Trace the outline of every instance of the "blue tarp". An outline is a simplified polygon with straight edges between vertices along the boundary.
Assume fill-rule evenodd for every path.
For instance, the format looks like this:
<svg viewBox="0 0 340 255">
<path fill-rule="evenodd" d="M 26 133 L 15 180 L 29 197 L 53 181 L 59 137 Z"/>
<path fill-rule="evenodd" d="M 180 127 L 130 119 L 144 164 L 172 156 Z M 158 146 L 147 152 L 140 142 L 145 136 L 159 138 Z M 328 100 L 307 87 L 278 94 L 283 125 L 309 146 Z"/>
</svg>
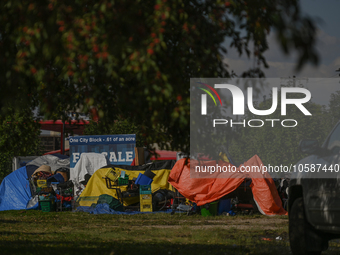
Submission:
<svg viewBox="0 0 340 255">
<path fill-rule="evenodd" d="M 27 205 L 31 198 L 31 192 L 27 174 L 26 165 L 16 170 L 4 178 L 0 186 L 0 211 L 11 210 L 17 210 L 28 209 Z M 29 209 L 36 209 L 38 206 L 38 202 L 37 204 Z"/>
<path fill-rule="evenodd" d="M 116 211 L 109 208 L 109 205 L 106 203 L 102 203 L 104 204 L 99 204 L 95 206 L 97 207 L 80 206 L 77 208 L 77 212 L 86 212 L 92 214 L 109 214 L 128 215 L 142 214 L 159 213 L 171 213 L 172 210 L 170 209 L 166 211 L 148 212 L 131 211 L 127 212 Z"/>
</svg>

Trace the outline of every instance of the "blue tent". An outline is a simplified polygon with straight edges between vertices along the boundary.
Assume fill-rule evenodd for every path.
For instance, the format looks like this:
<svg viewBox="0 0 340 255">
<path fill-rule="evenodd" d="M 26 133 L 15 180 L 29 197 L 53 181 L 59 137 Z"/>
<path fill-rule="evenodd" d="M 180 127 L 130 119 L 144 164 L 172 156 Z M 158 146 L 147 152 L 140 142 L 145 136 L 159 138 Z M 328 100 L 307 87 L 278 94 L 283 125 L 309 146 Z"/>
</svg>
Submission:
<svg viewBox="0 0 340 255">
<path fill-rule="evenodd" d="M 25 166 L 16 170 L 4 178 L 0 186 L 0 211 L 11 210 L 34 209 L 38 209 L 38 203 L 31 208 L 27 208 L 27 205 L 30 200 L 32 196 L 28 179 L 28 171 L 30 176 L 37 167 L 33 166 L 35 168 Z"/>
</svg>

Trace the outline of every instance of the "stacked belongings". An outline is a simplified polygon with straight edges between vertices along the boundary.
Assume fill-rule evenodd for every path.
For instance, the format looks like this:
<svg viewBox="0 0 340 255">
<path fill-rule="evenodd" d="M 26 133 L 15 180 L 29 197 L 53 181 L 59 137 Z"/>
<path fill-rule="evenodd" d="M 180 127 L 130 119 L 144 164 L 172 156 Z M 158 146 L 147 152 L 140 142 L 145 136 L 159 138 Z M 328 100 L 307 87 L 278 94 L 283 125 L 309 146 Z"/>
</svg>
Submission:
<svg viewBox="0 0 340 255">
<path fill-rule="evenodd" d="M 143 212 L 151 212 L 153 211 L 152 202 L 152 198 L 151 185 L 140 185 L 140 211 Z"/>
<path fill-rule="evenodd" d="M 39 203 L 40 209 L 44 212 L 50 212 L 55 211 L 55 197 L 50 193 L 46 193 L 48 194 L 43 194 L 39 195 Z"/>
<path fill-rule="evenodd" d="M 0 185 L 0 211 L 10 210 L 37 209 L 39 206 L 39 198 L 37 194 L 42 191 L 45 192 L 49 192 L 50 188 L 48 183 L 46 184 L 45 180 L 58 169 L 62 167 L 69 168 L 70 164 L 69 158 L 67 158 L 63 155 L 45 155 L 37 158 L 29 162 L 24 166 L 14 171 L 5 177 Z M 46 169 L 48 165 L 51 169 Z M 39 179 L 39 188 L 37 182 Z"/>
<path fill-rule="evenodd" d="M 46 165 L 41 165 L 32 175 L 30 181 L 31 188 L 34 192 L 33 196 L 34 195 L 38 196 L 40 209 L 45 212 L 55 211 L 70 210 L 72 209 L 73 193 L 73 185 L 72 181 L 69 181 L 69 168 L 60 168 L 55 171 L 55 174 L 52 174 L 51 167 Z"/>
<path fill-rule="evenodd" d="M 155 174 L 153 173 L 148 169 L 149 170 L 146 170 L 144 174 L 140 173 L 137 178 L 135 182 L 138 185 L 140 185 L 139 191 L 140 195 L 140 211 L 143 212 L 152 212 L 153 210 L 152 203 L 152 199 L 151 184 L 153 181 L 154 176 L 155 178 Z"/>
<path fill-rule="evenodd" d="M 57 189 L 55 191 L 56 195 L 57 209 L 59 211 L 72 210 L 73 208 L 73 186 L 74 188 L 72 181 L 66 181 L 68 182 L 60 183 L 57 185 Z"/>
<path fill-rule="evenodd" d="M 50 166 L 44 165 L 43 165 L 38 168 L 35 171 L 32 175 L 31 180 L 32 185 L 33 183 L 33 188 L 37 194 L 44 193 L 50 193 L 52 190 L 52 188 L 47 186 L 47 180 L 52 174 Z"/>
<path fill-rule="evenodd" d="M 71 171 L 67 168 L 60 168 L 55 171 L 55 175 L 51 176 L 47 181 L 52 183 L 51 184 L 55 193 L 56 199 L 56 211 L 72 210 L 73 196 L 73 182 L 69 180 L 70 172 Z"/>
<path fill-rule="evenodd" d="M 104 177 L 106 184 L 107 188 L 115 191 L 117 198 L 114 198 L 122 204 L 125 198 L 131 198 L 139 196 L 138 191 L 138 187 L 139 186 L 135 185 L 135 180 L 129 180 L 129 175 L 124 172 L 126 171 L 117 169 L 116 168 L 112 166 L 112 168 L 109 168 Z M 104 194 L 99 196 L 99 201 L 102 196 L 110 196 Z M 122 191 L 123 188 L 126 191 Z M 114 208 L 109 207 L 112 209 Z"/>
<path fill-rule="evenodd" d="M 35 171 L 32 175 L 31 178 L 31 183 L 36 194 L 39 198 L 39 205 L 41 210 L 45 212 L 55 211 L 55 204 L 54 193 L 52 188 L 46 180 L 52 176 L 51 167 L 46 165 L 42 165 L 37 169 Z"/>
<path fill-rule="evenodd" d="M 143 173 L 145 174 L 139 173 L 139 174 L 135 182 L 135 184 L 139 186 L 140 202 L 140 211 L 145 212 L 160 211 L 164 209 L 169 209 L 171 205 L 174 200 L 174 192 L 167 189 L 155 189 L 152 193 L 151 185 L 156 174 L 151 171 L 152 163 L 149 168 Z"/>
<path fill-rule="evenodd" d="M 121 202 L 124 206 L 125 210 L 140 210 L 140 193 L 138 184 L 141 179 L 146 180 L 151 179 L 152 206 L 153 210 L 166 209 L 170 208 L 170 200 L 173 196 L 172 194 L 174 189 L 168 182 L 170 172 L 175 163 L 174 159 L 173 160 L 161 161 L 150 164 L 146 164 L 141 166 L 115 165 L 109 165 L 95 171 L 84 190 L 76 202 L 76 206 L 87 207 L 91 207 L 91 205 L 96 204 L 100 196 L 104 194 L 112 196 Z M 153 198 L 157 195 L 157 199 Z"/>
</svg>

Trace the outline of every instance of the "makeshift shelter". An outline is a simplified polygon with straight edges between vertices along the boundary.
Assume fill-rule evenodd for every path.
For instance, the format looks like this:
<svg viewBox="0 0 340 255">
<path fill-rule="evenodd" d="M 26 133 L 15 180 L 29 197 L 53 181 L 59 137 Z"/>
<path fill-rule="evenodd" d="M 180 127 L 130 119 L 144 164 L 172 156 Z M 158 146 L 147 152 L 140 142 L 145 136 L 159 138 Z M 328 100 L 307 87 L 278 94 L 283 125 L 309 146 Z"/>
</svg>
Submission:
<svg viewBox="0 0 340 255">
<path fill-rule="evenodd" d="M 28 179 L 38 167 L 33 165 L 29 166 L 25 166 L 18 169 L 6 176 L 3 180 L 0 186 L 0 211 L 11 210 L 31 209 L 35 209 L 39 206 L 37 203 L 31 207 L 28 207 L 28 204 L 32 196 Z"/>
<path fill-rule="evenodd" d="M 115 165 L 108 165 L 102 168 L 97 170 L 92 176 L 88 182 L 86 187 L 80 196 L 77 203 L 81 206 L 90 206 L 94 203 L 96 203 L 100 195 L 105 194 L 110 195 L 118 199 L 117 191 L 113 189 L 109 189 L 106 184 L 105 175 L 112 167 L 120 171 L 125 171 L 125 174 L 128 175 L 130 180 L 137 178 L 140 173 L 143 174 L 147 170 L 151 170 L 155 175 L 152 182 L 151 186 L 152 192 L 162 189 L 172 190 L 172 186 L 168 182 L 168 180 L 171 170 L 176 162 L 173 159 L 168 161 L 161 161 L 143 165 L 141 166 Z M 124 199 L 124 205 L 126 206 L 135 203 L 139 201 L 139 197 L 137 198 L 128 198 Z M 123 192 L 127 190 L 127 185 L 120 187 L 121 191 Z"/>
<path fill-rule="evenodd" d="M 59 168 L 69 168 L 69 159 L 61 158 L 51 155 L 38 157 L 27 164 L 27 165 L 16 170 L 11 173 L 4 178 L 0 186 L 0 211 L 9 210 L 34 209 L 38 209 L 38 200 L 32 199 L 32 192 L 30 184 L 29 179 L 36 170 L 43 165 L 47 165 L 52 168 L 52 172 Z"/>
<path fill-rule="evenodd" d="M 251 172 L 247 173 L 238 171 L 232 172 L 224 172 L 220 173 L 216 172 L 210 175 L 210 178 L 193 178 L 190 174 L 190 164 L 193 170 L 197 166 L 207 166 L 216 165 L 217 161 L 201 161 L 186 159 L 181 159 L 176 163 L 171 172 L 169 178 L 169 183 L 173 186 L 186 198 L 200 206 L 217 200 L 237 189 L 246 178 L 251 178 L 252 182 L 250 185 L 254 199 L 260 212 L 265 215 L 284 215 L 288 213 L 282 208 L 282 203 L 273 180 L 268 173 L 256 172 Z M 244 163 L 243 166 L 263 166 L 261 159 L 256 155 Z M 218 166 L 232 166 L 230 163 L 223 161 L 218 161 Z"/>
</svg>

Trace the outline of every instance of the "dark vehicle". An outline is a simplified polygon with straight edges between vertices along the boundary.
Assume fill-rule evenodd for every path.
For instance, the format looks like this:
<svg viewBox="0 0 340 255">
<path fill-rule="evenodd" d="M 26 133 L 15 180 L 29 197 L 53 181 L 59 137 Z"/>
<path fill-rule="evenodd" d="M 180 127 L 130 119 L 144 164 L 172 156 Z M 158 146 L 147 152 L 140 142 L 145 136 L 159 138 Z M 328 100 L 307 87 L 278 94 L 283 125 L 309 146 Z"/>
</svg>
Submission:
<svg viewBox="0 0 340 255">
<path fill-rule="evenodd" d="M 290 182 L 288 203 L 289 221 L 289 232 L 290 244 L 293 254 L 319 254 L 328 248 L 328 241 L 336 238 L 340 238 L 340 171 L 339 167 L 340 163 L 340 121 L 332 131 L 320 148 L 316 140 L 302 140 L 300 143 L 300 150 L 311 155 L 299 161 L 295 166 L 293 176 Z"/>
</svg>

